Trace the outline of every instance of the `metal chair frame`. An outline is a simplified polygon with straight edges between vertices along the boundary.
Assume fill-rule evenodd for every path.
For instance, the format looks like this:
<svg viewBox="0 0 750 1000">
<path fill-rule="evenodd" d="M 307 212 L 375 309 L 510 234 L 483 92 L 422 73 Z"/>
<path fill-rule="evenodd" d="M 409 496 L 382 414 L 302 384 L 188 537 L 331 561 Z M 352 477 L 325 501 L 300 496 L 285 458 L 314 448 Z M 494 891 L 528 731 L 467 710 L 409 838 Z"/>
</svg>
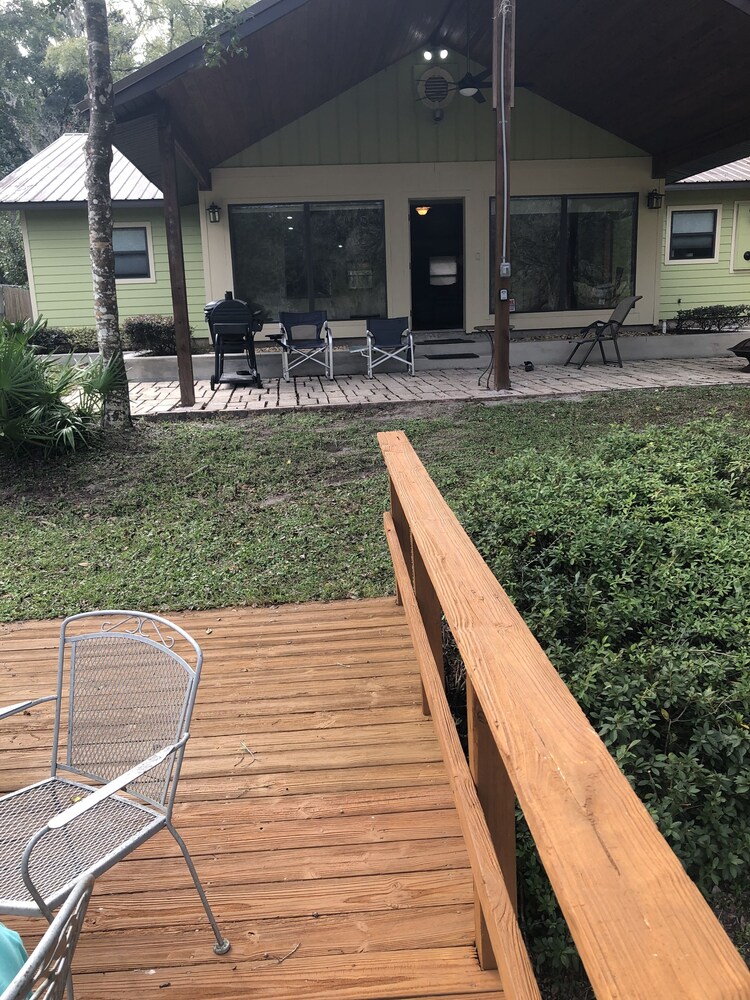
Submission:
<svg viewBox="0 0 750 1000">
<path fill-rule="evenodd" d="M 618 333 L 625 320 L 635 304 L 643 296 L 631 296 L 620 301 L 607 321 L 596 321 L 580 331 L 579 338 L 575 343 L 571 352 L 565 362 L 564 367 L 569 365 L 579 348 L 588 345 L 588 349 L 584 355 L 583 359 L 577 366 L 579 370 L 585 365 L 591 353 L 598 344 L 601 353 L 602 363 L 606 365 L 607 361 L 603 345 L 605 341 L 613 342 L 619 367 L 623 366 L 618 344 Z"/>
<path fill-rule="evenodd" d="M 323 368 L 327 377 L 332 380 L 334 376 L 333 339 L 326 313 L 322 311 L 302 314 L 280 312 L 279 337 L 278 342 L 282 350 L 282 373 L 285 381 L 290 382 L 290 373 L 306 361 L 310 361 Z M 293 328 L 316 326 L 316 335 L 314 339 L 310 338 L 294 343 Z M 300 356 L 296 360 L 292 360 L 296 355 Z"/>
<path fill-rule="evenodd" d="M 69 998 L 72 998 L 71 965 L 95 881 L 92 876 L 85 876 L 74 886 L 58 913 L 24 965 L 2 994 L 0 1000 L 62 1000 L 67 988 Z"/>
<path fill-rule="evenodd" d="M 415 372 L 413 335 L 406 317 L 391 319 L 369 319 L 366 333 L 367 345 L 365 353 L 367 360 L 367 378 L 372 380 L 374 369 L 390 359 L 405 364 L 409 375 L 414 376 Z M 377 344 L 380 336 L 381 343 Z M 398 340 L 395 339 L 398 331 Z"/>
<path fill-rule="evenodd" d="M 97 877 L 162 829 L 168 830 L 180 848 L 214 934 L 216 954 L 225 954 L 231 946 L 221 933 L 185 843 L 172 824 L 171 817 L 202 665 L 202 651 L 194 639 L 178 626 L 156 615 L 122 609 L 82 613 L 65 618 L 61 626 L 56 694 L 23 702 L 0 710 L 0 720 L 46 702 L 56 702 L 50 778 L 0 797 L 0 912 L 53 919 L 53 912 L 68 896 L 78 879 L 85 874 Z M 190 663 L 174 649 L 176 641 L 187 644 Z M 72 775 L 89 781 L 72 780 Z"/>
</svg>

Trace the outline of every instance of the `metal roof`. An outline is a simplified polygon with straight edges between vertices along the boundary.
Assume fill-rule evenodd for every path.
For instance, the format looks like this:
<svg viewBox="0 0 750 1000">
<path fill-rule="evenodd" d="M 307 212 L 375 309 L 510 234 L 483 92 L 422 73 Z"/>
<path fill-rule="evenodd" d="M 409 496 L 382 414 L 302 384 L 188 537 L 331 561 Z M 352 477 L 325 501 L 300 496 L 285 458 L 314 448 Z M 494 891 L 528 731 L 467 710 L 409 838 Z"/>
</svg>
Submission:
<svg viewBox="0 0 750 1000">
<path fill-rule="evenodd" d="M 0 207 L 31 207 L 43 205 L 57 206 L 84 203 L 87 199 L 85 180 L 85 133 L 66 133 L 0 181 Z M 162 193 L 117 148 L 113 147 L 113 160 L 110 172 L 112 202 L 126 205 L 133 202 L 162 202 Z"/>
<path fill-rule="evenodd" d="M 750 183 L 750 156 L 683 179 L 677 182 L 679 185 L 696 184 Z"/>
</svg>

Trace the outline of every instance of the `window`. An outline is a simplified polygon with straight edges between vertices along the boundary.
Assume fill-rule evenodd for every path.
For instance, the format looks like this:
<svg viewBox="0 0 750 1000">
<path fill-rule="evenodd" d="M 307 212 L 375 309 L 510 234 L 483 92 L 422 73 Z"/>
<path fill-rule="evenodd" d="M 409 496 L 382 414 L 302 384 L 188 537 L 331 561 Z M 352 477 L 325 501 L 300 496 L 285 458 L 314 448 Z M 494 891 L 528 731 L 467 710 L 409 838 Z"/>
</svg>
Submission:
<svg viewBox="0 0 750 1000">
<path fill-rule="evenodd" d="M 719 208 L 699 208 L 701 209 L 679 210 L 671 209 L 669 213 L 669 236 L 668 261 L 716 260 L 716 237 L 718 225 Z"/>
<path fill-rule="evenodd" d="M 113 230 L 113 246 L 115 258 L 115 275 L 116 279 L 133 280 L 152 280 L 153 276 L 149 248 L 149 235 L 147 226 L 135 226 L 131 227 L 117 226 Z"/>
<path fill-rule="evenodd" d="M 620 195 L 512 197 L 510 223 L 512 276 L 511 293 L 516 302 L 516 312 L 546 312 L 613 308 L 622 297 L 634 294 L 637 208 L 639 198 L 634 194 Z M 490 202 L 490 312 L 494 314 L 495 292 L 495 198 Z"/>
<path fill-rule="evenodd" d="M 235 292 L 238 297 L 257 304 L 271 317 L 277 318 L 280 311 L 304 312 L 324 309 L 332 321 L 387 315 L 384 213 L 383 202 L 347 202 L 343 203 L 308 203 L 229 206 Z"/>
</svg>

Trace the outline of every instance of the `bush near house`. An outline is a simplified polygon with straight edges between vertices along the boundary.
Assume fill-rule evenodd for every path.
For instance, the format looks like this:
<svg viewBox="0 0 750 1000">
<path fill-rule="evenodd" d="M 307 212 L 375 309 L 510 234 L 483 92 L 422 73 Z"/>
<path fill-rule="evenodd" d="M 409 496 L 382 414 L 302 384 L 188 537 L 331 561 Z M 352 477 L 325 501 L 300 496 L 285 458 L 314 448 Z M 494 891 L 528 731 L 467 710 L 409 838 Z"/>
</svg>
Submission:
<svg viewBox="0 0 750 1000">
<path fill-rule="evenodd" d="M 698 331 L 707 332 L 735 332 L 750 324 L 750 305 L 714 305 L 683 310 L 679 310 L 674 321 L 674 332 Z"/>
<path fill-rule="evenodd" d="M 172 316 L 144 314 L 128 318 L 122 326 L 122 332 L 125 342 L 135 350 L 146 351 L 157 356 L 175 356 L 176 350 L 174 320 Z"/>
<path fill-rule="evenodd" d="M 459 516 L 688 871 L 705 892 L 747 884 L 750 862 L 750 596 L 750 462 L 727 423 L 709 421 L 682 429 L 615 430 L 607 435 L 586 458 L 526 452 L 507 460 L 468 488 L 457 504 Z M 549 970 L 576 963 L 575 953 L 527 831 L 519 839 L 525 916 L 535 958 Z"/>
<path fill-rule="evenodd" d="M 61 329 L 48 326 L 41 318 L 38 322 L 38 327 L 30 338 L 30 342 L 39 354 L 98 353 L 98 343 L 95 329 L 86 327 Z"/>
</svg>

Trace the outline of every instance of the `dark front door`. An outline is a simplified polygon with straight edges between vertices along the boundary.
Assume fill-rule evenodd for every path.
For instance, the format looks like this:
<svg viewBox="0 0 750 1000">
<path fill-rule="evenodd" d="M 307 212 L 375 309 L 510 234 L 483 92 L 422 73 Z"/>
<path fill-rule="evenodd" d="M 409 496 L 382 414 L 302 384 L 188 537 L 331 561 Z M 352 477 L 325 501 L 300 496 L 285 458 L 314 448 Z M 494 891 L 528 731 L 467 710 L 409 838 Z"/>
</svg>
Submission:
<svg viewBox="0 0 750 1000">
<path fill-rule="evenodd" d="M 412 324 L 413 330 L 463 330 L 464 326 L 464 232 L 463 201 L 416 201 L 410 205 Z"/>
</svg>

